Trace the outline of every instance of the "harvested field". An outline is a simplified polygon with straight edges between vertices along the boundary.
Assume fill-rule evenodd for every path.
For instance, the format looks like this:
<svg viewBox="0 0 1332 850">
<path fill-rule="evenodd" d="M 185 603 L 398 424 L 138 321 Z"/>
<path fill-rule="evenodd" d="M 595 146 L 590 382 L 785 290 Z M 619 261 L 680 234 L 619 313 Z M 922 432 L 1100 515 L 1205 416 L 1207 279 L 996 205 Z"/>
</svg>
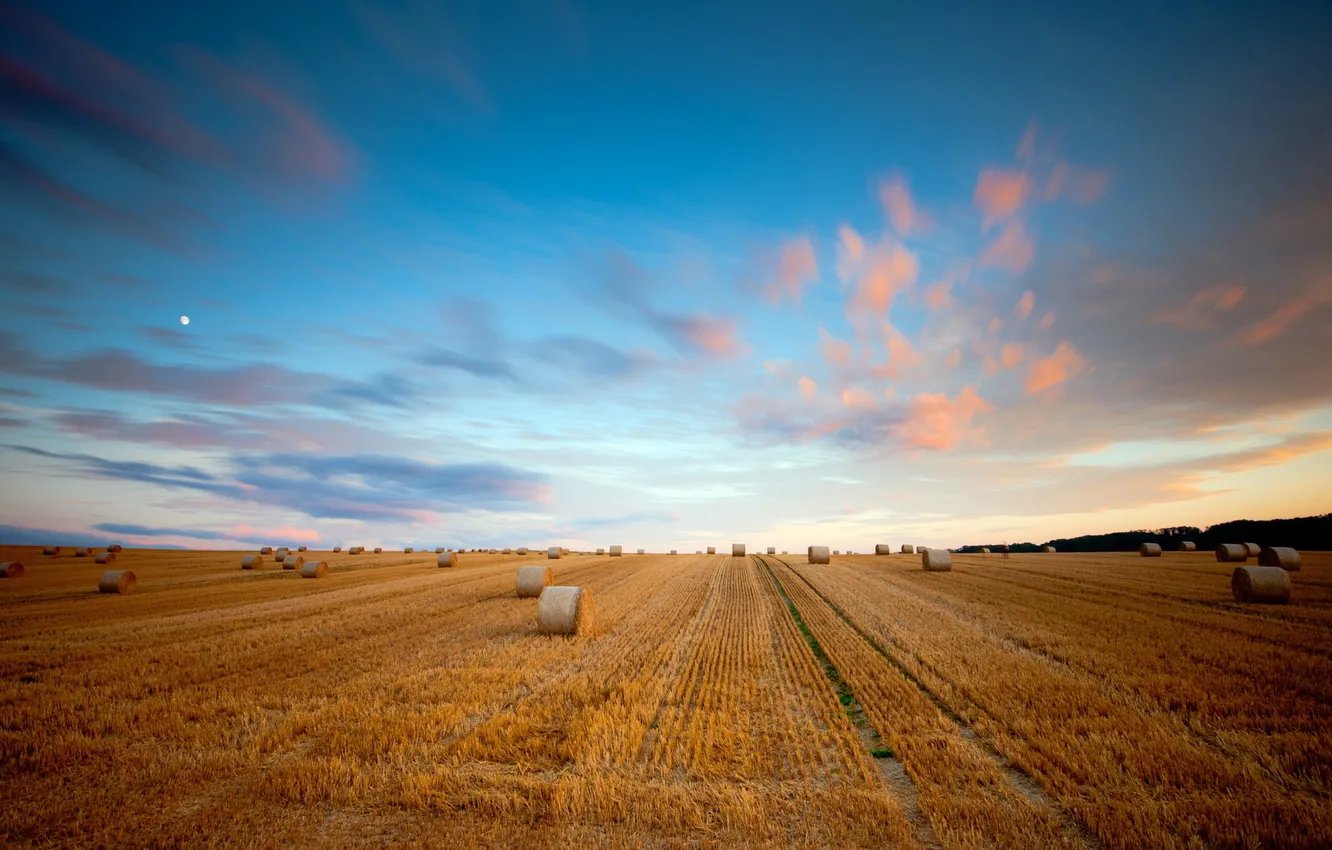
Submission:
<svg viewBox="0 0 1332 850">
<path fill-rule="evenodd" d="M 558 583 L 591 589 L 597 614 L 590 634 L 562 638 L 537 634 L 536 601 L 514 595 L 521 555 L 460 554 L 455 570 L 437 570 L 435 553 L 309 554 L 330 567 L 324 579 L 304 582 L 295 571 L 237 569 L 243 553 L 124 550 L 115 567 L 134 570 L 139 590 L 130 597 L 97 593 L 100 568 L 90 558 L 40 557 L 40 547 L 0 547 L 0 560 L 27 564 L 22 580 L 0 582 L 0 844 L 199 846 L 201 839 L 268 846 L 803 845 L 937 847 L 1321 847 L 1332 842 L 1332 553 L 1303 553 L 1289 606 L 1253 606 L 1233 600 L 1229 565 L 1203 553 L 993 556 L 953 554 L 951 573 L 924 572 L 919 555 L 846 555 L 817 566 L 793 556 L 646 555 L 627 560 L 568 554 L 556 568 Z"/>
</svg>

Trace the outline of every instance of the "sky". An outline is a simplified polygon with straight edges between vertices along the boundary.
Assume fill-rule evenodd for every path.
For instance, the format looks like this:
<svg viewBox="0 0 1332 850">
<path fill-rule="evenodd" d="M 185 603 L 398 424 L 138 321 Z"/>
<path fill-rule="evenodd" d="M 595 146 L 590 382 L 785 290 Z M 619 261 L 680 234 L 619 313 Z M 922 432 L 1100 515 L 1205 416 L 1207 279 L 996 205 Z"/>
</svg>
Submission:
<svg viewBox="0 0 1332 850">
<path fill-rule="evenodd" d="M 247 548 L 263 544 L 696 549 L 738 542 L 800 552 L 811 543 L 864 552 L 877 543 L 948 546 L 1325 513 L 1332 503 L 1332 8 L 1324 3 L 934 3 L 917 8 L 879 3 L 343 2 L 66 2 L 0 4 L 0 541 L 84 540 L 198 548 Z"/>
</svg>

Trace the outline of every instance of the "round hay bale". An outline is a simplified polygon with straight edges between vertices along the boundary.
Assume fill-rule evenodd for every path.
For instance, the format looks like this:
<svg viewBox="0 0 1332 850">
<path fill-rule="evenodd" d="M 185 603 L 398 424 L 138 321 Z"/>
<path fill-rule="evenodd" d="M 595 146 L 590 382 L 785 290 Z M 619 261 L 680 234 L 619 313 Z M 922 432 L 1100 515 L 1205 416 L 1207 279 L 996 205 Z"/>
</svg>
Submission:
<svg viewBox="0 0 1332 850">
<path fill-rule="evenodd" d="M 119 544 L 113 544 L 107 548 L 107 552 L 119 553 L 123 551 L 123 546 Z"/>
<path fill-rule="evenodd" d="M 601 556 L 601 555 L 605 555 L 605 551 L 604 547 L 602 548 L 597 548 L 595 552 L 596 555 Z"/>
<path fill-rule="evenodd" d="M 644 549 L 639 548 L 641 549 L 636 550 L 638 555 L 642 555 L 646 554 Z"/>
<path fill-rule="evenodd" d="M 809 546 L 807 553 L 807 561 L 811 564 L 830 564 L 830 558 L 829 547 L 825 546 Z"/>
<path fill-rule="evenodd" d="M 609 557 L 622 557 L 622 545 L 611 545 L 609 548 Z"/>
<path fill-rule="evenodd" d="M 677 554 L 677 550 L 673 549 L 671 550 L 670 551 L 670 555 L 675 555 Z"/>
<path fill-rule="evenodd" d="M 508 555 L 512 554 L 512 552 L 511 548 L 504 548 L 501 553 L 501 554 Z"/>
<path fill-rule="evenodd" d="M 951 571 L 952 564 L 951 553 L 947 550 L 922 547 L 921 554 L 923 571 Z"/>
<path fill-rule="evenodd" d="M 1259 556 L 1261 552 L 1261 547 L 1255 543 L 1247 543 L 1241 544 L 1246 547 L 1248 558 L 1255 558 Z"/>
<path fill-rule="evenodd" d="M 560 547 L 549 547 L 547 554 L 548 559 L 558 559 L 562 558 L 562 551 Z"/>
<path fill-rule="evenodd" d="M 262 555 L 250 555 L 243 557 L 241 567 L 243 570 L 262 569 L 264 565 L 264 559 Z"/>
<path fill-rule="evenodd" d="M 745 556 L 746 552 L 745 544 L 741 543 L 733 543 L 732 548 L 732 557 L 738 557 Z"/>
<path fill-rule="evenodd" d="M 22 576 L 25 570 L 22 562 L 14 561 L 0 563 L 0 578 L 17 578 Z"/>
<path fill-rule="evenodd" d="M 516 550 L 516 554 L 521 556 L 525 556 L 529 554 L 529 549 L 526 547 L 521 547 Z"/>
<path fill-rule="evenodd" d="M 518 568 L 516 580 L 516 590 L 518 598 L 533 598 L 540 597 L 544 589 L 553 584 L 553 572 L 550 567 L 542 565 L 532 565 Z"/>
<path fill-rule="evenodd" d="M 295 570 L 300 569 L 305 563 L 305 558 L 297 553 L 296 555 L 289 555 L 281 561 L 283 570 Z"/>
<path fill-rule="evenodd" d="M 707 554 L 712 555 L 716 555 L 716 548 L 711 546 L 706 548 Z"/>
<path fill-rule="evenodd" d="M 137 588 L 137 579 L 133 572 L 126 570 L 112 570 L 103 572 L 99 580 L 98 588 L 100 593 L 127 595 L 135 592 Z"/>
<path fill-rule="evenodd" d="M 1179 551 L 1184 552 L 1191 552 L 1196 551 L 1196 544 L 1192 541 L 1181 541 L 1179 545 Z"/>
<path fill-rule="evenodd" d="M 1232 574 L 1231 584 L 1233 597 L 1239 602 L 1273 604 L 1287 604 L 1290 600 L 1292 588 L 1288 573 L 1280 567 L 1268 566 L 1241 566 L 1236 568 Z"/>
<path fill-rule="evenodd" d="M 305 545 L 300 545 L 302 546 L 299 546 L 297 551 L 301 553 L 307 552 L 309 548 Z"/>
<path fill-rule="evenodd" d="M 342 551 L 342 547 L 340 546 L 335 546 L 337 547 L 333 547 L 332 552 L 335 553 L 341 553 Z"/>
<path fill-rule="evenodd" d="M 1141 557 L 1160 557 L 1162 554 L 1162 547 L 1158 543 L 1144 542 L 1140 546 L 1139 553 Z"/>
<path fill-rule="evenodd" d="M 891 548 L 889 544 L 875 544 L 875 556 L 883 555 L 887 555 L 891 554 Z"/>
<path fill-rule="evenodd" d="M 915 550 L 913 544 L 902 544 L 901 549 L 901 553 L 906 554 L 914 554 Z"/>
<path fill-rule="evenodd" d="M 90 557 L 93 553 L 91 548 L 87 547 L 83 547 L 75 549 L 75 557 Z"/>
<path fill-rule="evenodd" d="M 769 546 L 766 551 L 766 554 L 771 555 L 775 555 L 776 553 L 775 547 Z"/>
<path fill-rule="evenodd" d="M 787 555 L 789 553 L 785 550 L 783 550 L 781 554 L 783 555 Z"/>
<path fill-rule="evenodd" d="M 52 546 L 43 548 L 43 555 L 48 556 L 58 556 L 61 552 L 61 546 Z"/>
<path fill-rule="evenodd" d="M 981 547 L 978 553 L 985 554 L 991 554 L 991 549 L 987 547 Z"/>
<path fill-rule="evenodd" d="M 435 554 L 441 554 L 445 552 L 445 548 L 443 547 L 436 547 L 435 552 Z"/>
<path fill-rule="evenodd" d="M 1247 547 L 1243 544 L 1220 544 L 1215 551 L 1215 557 L 1218 562 L 1243 562 L 1247 560 L 1248 556 Z"/>
<path fill-rule="evenodd" d="M 704 554 L 702 550 L 696 550 L 696 555 L 700 554 Z"/>
<path fill-rule="evenodd" d="M 589 589 L 581 587 L 547 586 L 540 594 L 537 609 L 538 632 L 542 634 L 574 635 L 587 633 L 592 629 L 594 618 L 591 594 Z"/>
<path fill-rule="evenodd" d="M 273 555 L 274 553 L 273 547 L 268 546 L 264 546 L 259 550 L 260 554 L 267 555 Z"/>
<path fill-rule="evenodd" d="M 833 550 L 832 554 L 835 555 L 841 555 L 841 551 L 839 550 Z"/>
<path fill-rule="evenodd" d="M 312 560 L 301 565 L 300 570 L 300 576 L 303 578 L 321 578 L 326 576 L 328 572 L 328 566 L 326 562 L 321 560 Z"/>
<path fill-rule="evenodd" d="M 1046 545 L 1048 546 L 1043 547 L 1042 551 L 1045 553 L 1056 553 L 1057 551 L 1056 547 Z"/>
<path fill-rule="evenodd" d="M 458 560 L 458 553 L 454 552 L 445 552 L 437 555 L 437 567 L 444 568 L 449 568 L 457 566 Z"/>
<path fill-rule="evenodd" d="M 410 554 L 414 551 L 413 547 L 405 547 L 403 551 L 406 554 Z"/>
<path fill-rule="evenodd" d="M 375 547 L 373 551 L 374 554 L 381 554 L 383 551 L 382 547 Z"/>
<path fill-rule="evenodd" d="M 1260 552 L 1258 558 L 1259 565 L 1266 567 L 1279 567 L 1289 572 L 1299 571 L 1301 567 L 1301 556 L 1297 550 L 1287 547 L 1264 547 Z"/>
<path fill-rule="evenodd" d="M 116 562 L 117 556 L 115 552 L 107 552 L 98 554 L 95 558 L 95 563 L 103 565 L 112 564 Z"/>
</svg>

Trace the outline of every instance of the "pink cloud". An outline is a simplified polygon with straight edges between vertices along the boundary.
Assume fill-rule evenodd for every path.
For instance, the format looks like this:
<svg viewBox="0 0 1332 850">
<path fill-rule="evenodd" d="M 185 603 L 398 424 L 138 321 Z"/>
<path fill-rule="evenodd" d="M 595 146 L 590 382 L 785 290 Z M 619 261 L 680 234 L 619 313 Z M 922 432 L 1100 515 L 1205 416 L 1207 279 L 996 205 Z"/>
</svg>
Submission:
<svg viewBox="0 0 1332 850">
<path fill-rule="evenodd" d="M 679 334 L 686 340 L 700 350 L 715 357 L 733 357 L 743 355 L 750 350 L 740 337 L 734 320 L 713 318 L 705 314 L 701 314 L 684 318 L 679 325 Z"/>
<path fill-rule="evenodd" d="M 763 295 L 768 302 L 774 305 L 779 304 L 784 297 L 788 297 L 795 303 L 799 304 L 804 287 L 818 282 L 817 263 L 811 241 L 808 237 L 802 236 L 786 242 L 779 250 L 773 277 L 763 288 Z"/>
<path fill-rule="evenodd" d="M 1003 368 L 1010 369 L 1015 368 L 1021 364 L 1024 353 L 1024 345 L 1020 343 L 1009 343 L 1002 346 L 1000 363 Z"/>
<path fill-rule="evenodd" d="M 921 449 L 950 450 L 968 434 L 970 423 L 977 414 L 994 410 L 993 406 L 978 395 L 973 386 L 967 386 L 951 401 L 945 393 L 915 395 L 909 404 L 906 418 L 896 426 L 896 433 L 906 448 Z"/>
<path fill-rule="evenodd" d="M 842 368 L 848 367 L 851 363 L 853 352 L 851 343 L 831 335 L 824 329 L 820 327 L 820 353 L 825 362 L 835 367 Z"/>
<path fill-rule="evenodd" d="M 1000 169 L 986 169 L 981 172 L 974 194 L 974 204 L 983 214 L 982 228 L 987 229 L 993 224 L 1016 213 L 1024 204 L 1030 191 L 1029 179 L 1026 172 Z"/>
<path fill-rule="evenodd" d="M 944 279 L 926 289 L 925 295 L 927 306 L 931 309 L 944 309 L 952 304 L 951 289 L 954 282 L 950 279 Z"/>
<path fill-rule="evenodd" d="M 1026 319 L 1032 314 L 1034 307 L 1035 300 L 1034 291 L 1026 290 L 1015 306 L 1014 313 L 1020 318 Z"/>
<path fill-rule="evenodd" d="M 844 406 L 853 410 L 874 410 L 877 406 L 877 400 L 873 394 L 860 388 L 850 388 L 843 391 L 841 399 Z"/>
<path fill-rule="evenodd" d="M 1243 300 L 1247 291 L 1245 286 L 1223 284 L 1199 291 L 1183 306 L 1177 310 L 1158 314 L 1151 317 L 1153 322 L 1170 325 L 1181 329 L 1197 331 L 1207 330 L 1215 327 L 1215 312 L 1219 311 L 1223 312 L 1231 310 Z"/>
<path fill-rule="evenodd" d="M 886 363 L 872 369 L 874 375 L 894 379 L 900 378 L 905 371 L 919 365 L 920 357 L 908 338 L 890 324 L 884 322 L 883 329 L 888 358 Z"/>
<path fill-rule="evenodd" d="M 1044 331 L 1049 329 L 1053 326 L 1056 316 L 1054 311 L 1047 311 L 1042 317 L 1039 324 L 1039 328 Z"/>
<path fill-rule="evenodd" d="M 1083 372 L 1086 367 L 1086 360 L 1069 342 L 1060 342 L 1054 353 L 1047 357 L 1032 359 L 1025 390 L 1030 394 L 1034 394 L 1062 383 Z"/>
<path fill-rule="evenodd" d="M 1001 319 L 997 316 L 992 318 L 988 324 L 987 328 L 990 333 L 997 333 L 1002 329 L 1003 323 Z"/>
<path fill-rule="evenodd" d="M 1256 345 L 1279 337 L 1311 310 L 1328 303 L 1332 303 L 1332 277 L 1328 277 L 1321 288 L 1317 287 L 1311 288 L 1271 313 L 1242 333 L 1241 340 L 1246 345 Z"/>
<path fill-rule="evenodd" d="M 869 267 L 861 277 L 848 305 L 849 318 L 871 314 L 877 317 L 886 313 L 896 295 L 914 282 L 919 272 L 919 265 L 916 256 L 898 243 L 886 246 L 881 246 L 872 253 Z"/>
<path fill-rule="evenodd" d="M 919 221 L 919 216 L 906 181 L 901 175 L 895 175 L 879 184 L 879 198 L 893 227 L 899 235 L 906 236 Z"/>
<path fill-rule="evenodd" d="M 961 352 L 960 348 L 955 348 L 952 352 L 941 361 L 943 366 L 950 368 L 954 368 L 960 364 L 961 356 Z"/>
<path fill-rule="evenodd" d="M 238 539 L 273 539 L 307 541 L 317 541 L 322 538 L 318 531 L 287 526 L 268 529 L 263 529 L 248 525 L 241 524 L 235 526 L 234 530 Z"/>
<path fill-rule="evenodd" d="M 813 398 L 817 391 L 817 383 L 809 377 L 801 376 L 798 383 L 801 393 L 805 399 L 809 400 Z"/>
<path fill-rule="evenodd" d="M 1028 122 L 1028 124 L 1020 140 L 1016 153 L 1019 159 L 1030 161 L 1035 155 L 1036 149 L 1037 125 L 1035 121 Z"/>
<path fill-rule="evenodd" d="M 981 267 L 1000 267 L 1019 273 L 1025 270 L 1034 259 L 1034 245 L 1026 233 L 1022 220 L 1014 220 L 1006 226 L 1004 230 L 996 240 L 984 248 L 980 257 Z"/>
</svg>

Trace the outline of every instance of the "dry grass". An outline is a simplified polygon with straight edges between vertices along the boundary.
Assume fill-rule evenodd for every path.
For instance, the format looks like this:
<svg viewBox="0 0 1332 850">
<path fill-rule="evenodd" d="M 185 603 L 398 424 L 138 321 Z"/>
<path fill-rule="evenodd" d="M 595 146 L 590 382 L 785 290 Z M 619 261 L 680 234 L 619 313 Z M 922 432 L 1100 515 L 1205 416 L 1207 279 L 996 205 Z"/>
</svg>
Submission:
<svg viewBox="0 0 1332 850">
<path fill-rule="evenodd" d="M 0 561 L 23 561 L 28 573 L 0 587 L 0 845 L 506 846 L 783 845 L 1002 847 L 1328 846 L 1332 834 L 1332 555 L 1306 552 L 1289 606 L 1245 606 L 1232 601 L 1228 568 L 1208 553 L 1166 553 L 1146 568 L 1137 555 L 955 556 L 951 574 L 925 575 L 916 556 L 850 556 L 810 569 L 801 558 L 649 555 L 624 561 L 569 555 L 559 567 L 559 582 L 591 588 L 598 616 L 592 635 L 554 638 L 537 635 L 534 601 L 513 594 L 519 555 L 462 554 L 455 570 L 437 570 L 435 553 L 311 554 L 331 567 L 324 581 L 303 581 L 290 570 L 237 570 L 240 553 L 122 551 L 118 565 L 138 574 L 137 595 L 98 595 L 99 567 L 88 558 L 44 557 L 33 547 L 0 547 Z"/>
</svg>

